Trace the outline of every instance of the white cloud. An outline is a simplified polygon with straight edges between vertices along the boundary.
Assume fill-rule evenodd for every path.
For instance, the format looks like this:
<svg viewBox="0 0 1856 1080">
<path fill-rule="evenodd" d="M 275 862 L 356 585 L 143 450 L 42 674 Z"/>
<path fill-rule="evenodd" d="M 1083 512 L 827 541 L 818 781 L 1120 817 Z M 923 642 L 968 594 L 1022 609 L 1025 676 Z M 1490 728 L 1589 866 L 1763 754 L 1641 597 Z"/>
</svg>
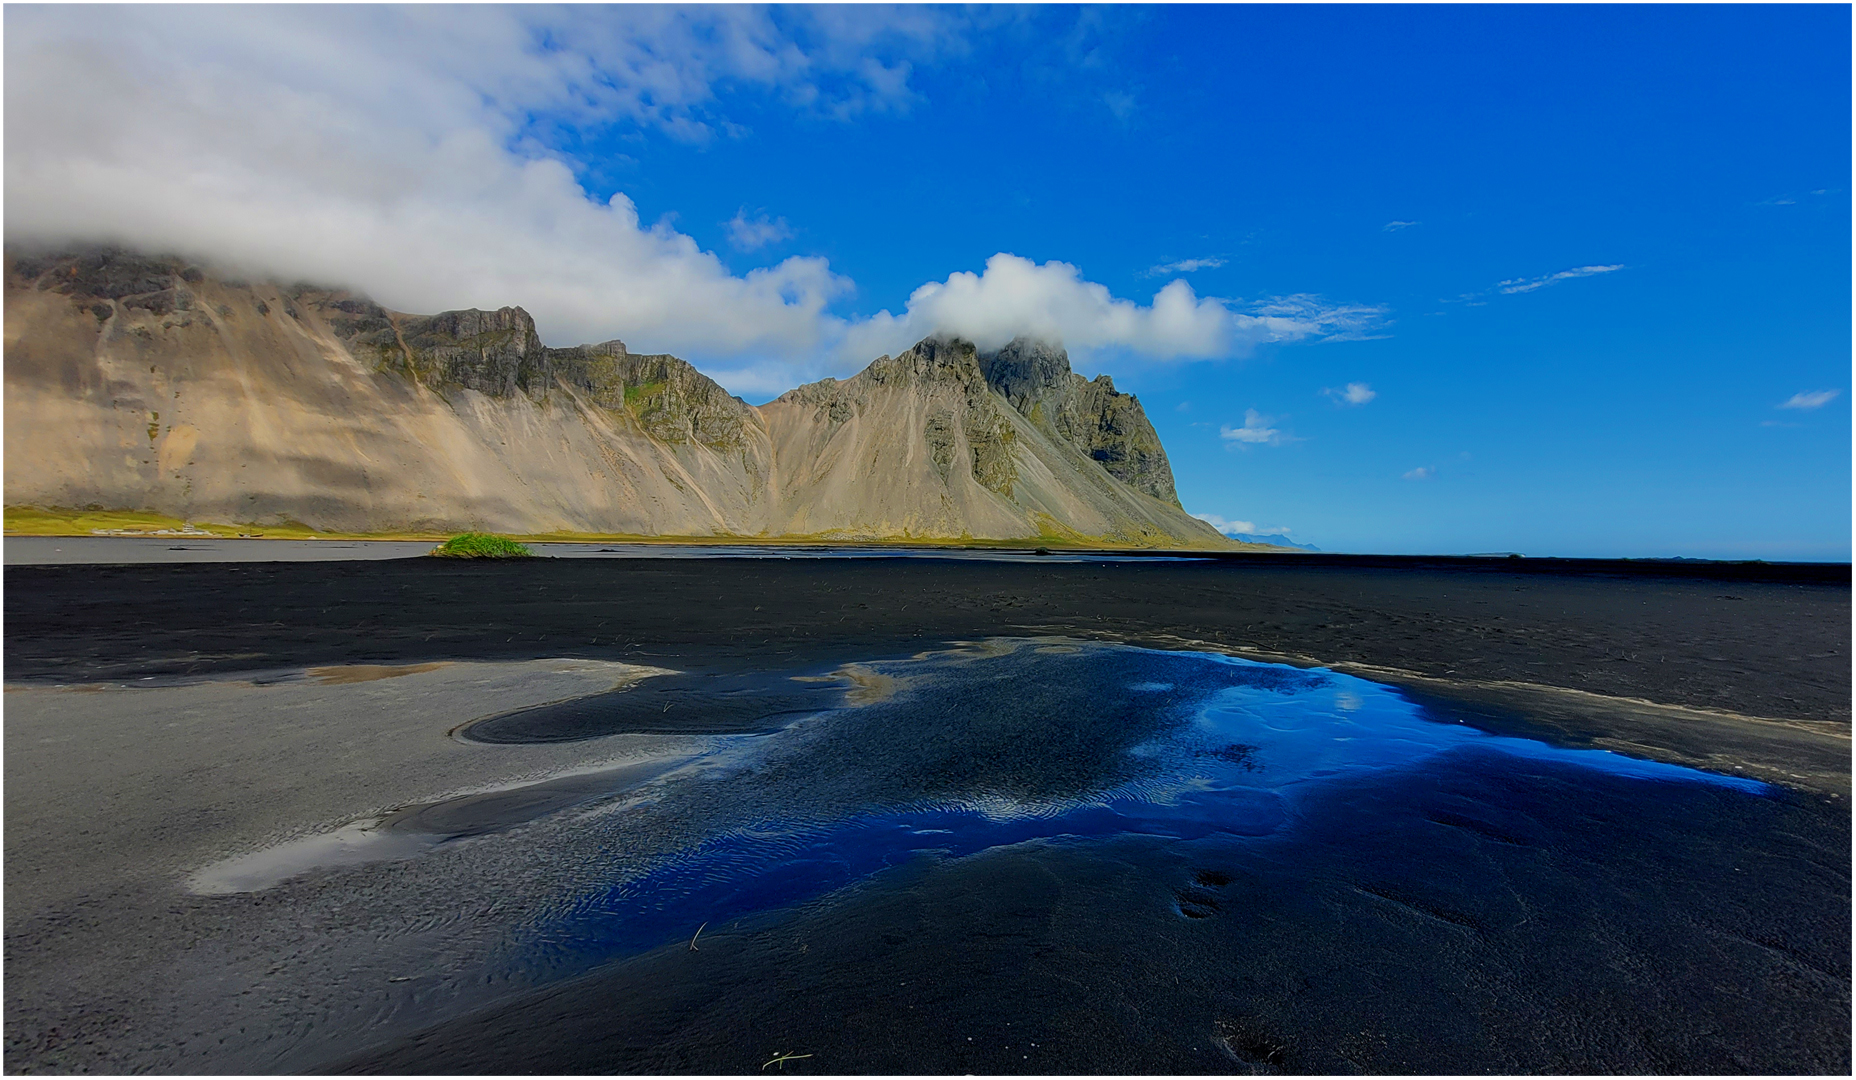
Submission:
<svg viewBox="0 0 1856 1080">
<path fill-rule="evenodd" d="M 1123 91 L 1111 91 L 1103 94 L 1103 101 L 1116 120 L 1125 123 L 1132 117 L 1137 107 L 1137 99 L 1135 93 Z"/>
<path fill-rule="evenodd" d="M 1264 416 L 1254 409 L 1246 409 L 1244 426 L 1235 428 L 1225 425 L 1220 428 L 1220 437 L 1235 446 L 1262 445 L 1278 445 L 1293 439 L 1272 425 L 1276 422 L 1276 418 Z"/>
<path fill-rule="evenodd" d="M 1761 206 L 1785 206 L 1798 205 L 1803 197 L 1788 193 L 1761 201 L 1755 204 Z M 1830 189 L 1812 189 L 1807 193 L 1812 196 L 1819 196 L 1827 194 Z"/>
<path fill-rule="evenodd" d="M 1254 523 L 1247 521 L 1226 519 L 1217 514 L 1202 513 L 1190 515 L 1196 518 L 1206 522 L 1222 533 L 1243 533 L 1247 534 L 1254 533 L 1256 527 Z"/>
<path fill-rule="evenodd" d="M 1219 256 L 1204 256 L 1206 257 L 1184 259 L 1154 266 L 1145 271 L 1145 276 L 1160 276 L 1176 273 L 1189 273 L 1204 269 L 1214 269 L 1226 265 L 1227 260 Z"/>
<path fill-rule="evenodd" d="M 1533 279 L 1510 279 L 1496 283 L 1496 291 L 1505 294 L 1516 294 L 1529 292 L 1555 284 L 1561 281 L 1616 272 L 1627 267 L 1621 264 L 1593 265 L 1577 267 Z"/>
<path fill-rule="evenodd" d="M 1777 407 L 1783 409 L 1814 410 L 1821 407 L 1839 395 L 1839 390 L 1830 390 L 1798 393 Z"/>
<path fill-rule="evenodd" d="M 720 82 L 753 84 L 824 110 L 871 108 L 903 91 L 825 30 L 813 51 L 800 50 L 762 11 L 730 8 L 626 8 L 279 6 L 124 7 L 103 18 L 77 7 L 10 8 L 6 13 L 6 226 L 9 241 L 111 241 L 212 259 L 248 270 L 354 286 L 403 311 L 522 304 L 556 345 L 619 336 L 644 346 L 712 356 L 814 354 L 836 334 L 824 308 L 851 287 L 819 258 L 791 258 L 740 276 L 666 224 L 646 226 L 626 195 L 590 199 L 567 163 L 535 143 L 527 122 L 539 113 L 583 123 L 630 122 L 698 141 L 715 133 L 705 114 Z"/>
<path fill-rule="evenodd" d="M 891 351 L 937 331 L 959 336 L 993 349 L 1021 335 L 1062 342 L 1071 349 L 1121 348 L 1153 359 L 1212 358 L 1243 354 L 1259 343 L 1327 339 L 1377 324 L 1386 309 L 1359 305 L 1334 305 L 1305 294 L 1273 300 L 1244 311 L 1234 310 L 1225 299 L 1198 296 L 1187 282 L 1175 279 L 1157 292 L 1148 306 L 1113 297 L 1105 286 L 1085 280 L 1076 266 L 1054 260 L 1041 264 L 1006 252 L 991 256 L 982 273 L 959 272 L 916 289 L 900 317 L 884 311 L 849 331 L 845 348 L 855 357 Z"/>
<path fill-rule="evenodd" d="M 996 254 L 981 273 L 960 272 L 917 288 L 901 314 L 850 322 L 830 309 L 854 289 L 821 258 L 794 256 L 739 275 L 664 217 L 647 225 L 627 194 L 593 197 L 549 135 L 622 126 L 698 143 L 741 130 L 722 112 L 724 95 L 755 93 L 810 116 L 840 118 L 912 108 L 914 68 L 964 53 L 972 14 L 937 8 L 836 8 L 243 5 L 16 6 L 5 11 L 5 224 L 9 242 L 105 242 L 205 259 L 238 271 L 352 287 L 405 312 L 522 304 L 552 345 L 621 337 L 638 349 L 683 354 L 737 393 L 775 391 L 823 374 L 843 374 L 940 329 L 993 346 L 1021 333 L 1048 336 L 1076 349 L 1119 348 L 1157 359 L 1234 357 L 1263 342 L 1348 339 L 1382 323 L 1385 309 L 1292 295 L 1251 306 L 1197 294 L 1180 279 L 1165 285 L 1146 306 L 1114 296 L 1070 265 Z M 733 242 L 751 251 L 790 231 L 782 220 L 743 214 L 728 225 Z"/>
<path fill-rule="evenodd" d="M 750 220 L 746 215 L 746 211 L 743 207 L 727 224 L 731 243 L 740 250 L 751 251 L 791 238 L 794 234 L 784 217 L 769 219 L 764 212 Z"/>
<path fill-rule="evenodd" d="M 1414 221 L 1408 221 L 1396 220 L 1386 223 L 1383 227 L 1383 231 L 1390 232 L 1395 232 L 1420 224 L 1420 222 Z"/>
<path fill-rule="evenodd" d="M 1435 468 L 1426 466 L 1412 469 L 1403 474 L 1402 479 L 1419 481 L 1428 479 L 1435 475 Z"/>
<path fill-rule="evenodd" d="M 1286 536 L 1291 532 L 1291 528 L 1284 526 L 1261 527 L 1250 521 L 1226 519 L 1217 514 L 1199 513 L 1191 516 L 1206 522 L 1225 535 Z"/>
<path fill-rule="evenodd" d="M 1379 395 L 1368 384 L 1359 382 L 1350 382 L 1342 389 L 1324 388 L 1322 393 L 1334 399 L 1337 403 L 1354 406 L 1363 405 L 1375 399 Z"/>
<path fill-rule="evenodd" d="M 1334 304 L 1310 294 L 1294 294 L 1268 300 L 1250 307 L 1250 314 L 1276 335 L 1266 340 L 1285 341 L 1309 339 L 1327 342 L 1376 340 L 1391 336 L 1372 332 L 1385 326 L 1388 309 L 1380 305 Z"/>
</svg>

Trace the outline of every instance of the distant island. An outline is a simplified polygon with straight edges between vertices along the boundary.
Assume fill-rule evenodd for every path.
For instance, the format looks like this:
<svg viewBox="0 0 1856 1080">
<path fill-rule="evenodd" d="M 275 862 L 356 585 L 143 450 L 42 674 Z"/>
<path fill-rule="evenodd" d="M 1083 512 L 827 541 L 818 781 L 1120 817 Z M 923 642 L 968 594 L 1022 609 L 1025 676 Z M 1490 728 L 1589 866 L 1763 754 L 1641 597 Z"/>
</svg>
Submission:
<svg viewBox="0 0 1856 1080">
<path fill-rule="evenodd" d="M 1300 547 L 1277 537 L 1225 537 L 1181 508 L 1165 450 L 1136 397 L 1075 374 L 1062 347 L 1024 338 L 987 352 L 960 338 L 930 337 L 897 356 L 881 356 L 854 378 L 805 384 L 759 407 L 747 404 L 676 356 L 632 353 L 622 341 L 550 349 L 521 307 L 406 315 L 342 289 L 231 278 L 180 258 L 109 249 L 6 253 L 6 499 L 9 530 L 54 531 L 91 514 L 134 533 L 137 520 L 248 525 L 254 534 L 421 535 L 478 529 L 536 538 L 635 537 L 841 541 L 988 542 L 1150 548 Z"/>
</svg>

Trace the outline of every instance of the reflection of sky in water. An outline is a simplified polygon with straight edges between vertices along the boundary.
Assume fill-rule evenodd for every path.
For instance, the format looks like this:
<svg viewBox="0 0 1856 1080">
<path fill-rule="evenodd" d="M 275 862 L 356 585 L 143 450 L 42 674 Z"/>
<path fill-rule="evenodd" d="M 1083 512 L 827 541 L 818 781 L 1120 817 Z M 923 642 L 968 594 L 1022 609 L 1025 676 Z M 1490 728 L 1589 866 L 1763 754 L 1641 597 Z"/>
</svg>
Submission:
<svg viewBox="0 0 1856 1080">
<path fill-rule="evenodd" d="M 1407 767 L 1449 751 L 1467 747 L 1565 763 L 1612 774 L 1651 780 L 1717 783 L 1756 793 L 1766 789 L 1764 783 L 1596 750 L 1569 750 L 1528 739 L 1494 736 L 1465 725 L 1438 721 L 1388 687 L 1330 672 L 1326 685 L 1292 695 L 1258 693 L 1236 686 L 1206 701 L 1191 733 L 1216 746 L 1247 745 L 1256 748 L 1237 769 L 1210 770 L 1206 777 L 1213 787 L 1297 791 L 1331 778 L 1365 770 Z M 1207 657 L 1208 662 L 1263 667 L 1231 658 Z"/>
<path fill-rule="evenodd" d="M 686 938 L 697 927 L 810 899 L 923 856 L 955 857 L 1044 837 L 1078 843 L 1132 833 L 1182 840 L 1212 834 L 1293 841 L 1297 805 L 1347 780 L 1403 770 L 1419 780 L 1428 768 L 1475 769 L 1524 758 L 1595 778 L 1606 775 L 1638 782 L 1719 785 L 1756 795 L 1769 790 L 1759 782 L 1593 750 L 1570 750 L 1436 720 L 1389 688 L 1348 676 L 1221 657 L 1093 644 L 1068 647 L 997 641 L 871 667 L 902 680 L 903 691 L 889 702 L 831 713 L 719 755 L 720 779 L 678 779 L 644 812 L 692 816 L 713 824 L 704 839 L 546 920 L 527 941 L 542 966 L 572 967 Z M 589 820 L 623 845 L 626 818 Z M 731 808 L 746 805 L 758 816 L 743 821 Z"/>
</svg>

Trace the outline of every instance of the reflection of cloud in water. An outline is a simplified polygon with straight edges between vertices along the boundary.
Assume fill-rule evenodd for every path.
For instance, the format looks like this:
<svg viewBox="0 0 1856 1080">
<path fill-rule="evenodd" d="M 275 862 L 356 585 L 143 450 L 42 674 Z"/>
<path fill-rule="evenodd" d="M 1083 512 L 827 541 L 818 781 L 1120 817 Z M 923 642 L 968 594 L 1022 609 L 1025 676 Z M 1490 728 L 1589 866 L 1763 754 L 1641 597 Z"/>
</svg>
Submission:
<svg viewBox="0 0 1856 1080">
<path fill-rule="evenodd" d="M 665 942 L 690 926 L 802 902 L 918 858 L 949 858 L 1041 838 L 1082 844 L 1131 833 L 1185 839 L 1214 835 L 1294 841 L 1298 805 L 1358 778 L 1437 768 L 1474 771 L 1521 758 L 1592 776 L 1719 785 L 1753 794 L 1767 790 L 1757 782 L 1594 750 L 1568 750 L 1434 720 L 1391 688 L 1343 675 L 1203 654 L 1156 651 L 1093 643 L 994 641 L 866 667 L 896 680 L 894 695 L 859 708 L 823 713 L 718 755 L 710 779 L 672 782 L 653 803 L 584 822 L 588 829 L 610 830 L 613 850 L 674 820 L 690 841 L 641 865 L 613 866 L 611 885 L 542 920 L 527 938 L 535 963 L 568 967 Z"/>
<path fill-rule="evenodd" d="M 266 890 L 309 869 L 349 866 L 413 857 L 431 848 L 435 838 L 377 830 L 378 821 L 372 819 L 348 824 L 332 832 L 293 839 L 253 853 L 223 860 L 196 872 L 187 879 L 188 890 L 199 895 L 219 895 Z"/>
<path fill-rule="evenodd" d="M 299 875 L 316 870 L 414 858 L 448 842 L 507 830 L 541 817 L 624 793 L 688 763 L 688 756 L 671 756 L 568 772 L 540 781 L 499 785 L 489 789 L 401 807 L 381 817 L 350 822 L 333 831 L 291 839 L 251 853 L 225 858 L 189 876 L 186 887 L 195 894 L 214 895 L 263 891 Z"/>
</svg>

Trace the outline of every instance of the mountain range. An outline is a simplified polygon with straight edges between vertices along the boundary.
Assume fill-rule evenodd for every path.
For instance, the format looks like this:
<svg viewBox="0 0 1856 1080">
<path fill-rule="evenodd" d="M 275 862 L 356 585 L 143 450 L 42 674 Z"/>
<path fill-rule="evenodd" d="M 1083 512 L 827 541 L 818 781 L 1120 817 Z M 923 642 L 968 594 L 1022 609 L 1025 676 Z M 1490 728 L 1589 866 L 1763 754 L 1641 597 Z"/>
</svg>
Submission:
<svg viewBox="0 0 1856 1080">
<path fill-rule="evenodd" d="M 10 507 L 124 509 L 222 523 L 299 523 L 320 531 L 387 534 L 477 528 L 522 535 L 565 535 L 1042 541 L 1122 546 L 1227 547 L 1233 543 L 1182 510 L 1162 444 L 1135 397 L 1073 372 L 1063 348 L 1023 338 L 990 352 L 958 339 L 934 336 L 845 380 L 823 379 L 751 406 L 673 355 L 632 353 L 622 341 L 551 349 L 521 307 L 407 315 L 343 289 L 240 278 L 177 258 L 110 249 L 34 252 L 7 250 L 5 281 L 5 503 Z"/>
<path fill-rule="evenodd" d="M 1226 532 L 1222 534 L 1233 540 L 1246 543 L 1296 549 L 1311 552 L 1318 552 L 1322 549 L 1312 544 L 1295 542 L 1282 535 L 1276 534 L 1258 534 L 1238 532 Z"/>
</svg>

